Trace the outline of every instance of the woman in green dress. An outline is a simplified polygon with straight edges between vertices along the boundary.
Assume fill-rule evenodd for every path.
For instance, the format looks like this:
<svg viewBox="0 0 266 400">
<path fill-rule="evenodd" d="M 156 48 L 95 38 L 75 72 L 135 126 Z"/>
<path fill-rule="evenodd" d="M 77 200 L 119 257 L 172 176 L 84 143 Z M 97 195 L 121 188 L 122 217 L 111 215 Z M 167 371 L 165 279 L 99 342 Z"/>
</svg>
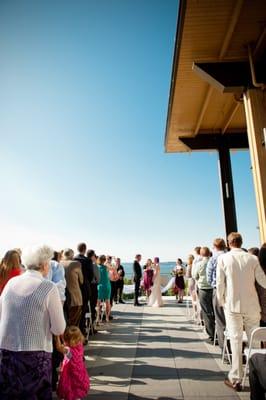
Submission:
<svg viewBox="0 0 266 400">
<path fill-rule="evenodd" d="M 99 322 L 100 310 L 100 305 L 102 301 L 104 301 L 106 306 L 106 322 L 109 322 L 110 311 L 111 307 L 110 306 L 111 286 L 109 277 L 109 273 L 106 265 L 104 265 L 106 261 L 106 257 L 103 255 L 101 255 L 98 260 L 99 260 L 100 280 L 98 286 L 98 290 L 97 311 L 97 322 Z"/>
</svg>

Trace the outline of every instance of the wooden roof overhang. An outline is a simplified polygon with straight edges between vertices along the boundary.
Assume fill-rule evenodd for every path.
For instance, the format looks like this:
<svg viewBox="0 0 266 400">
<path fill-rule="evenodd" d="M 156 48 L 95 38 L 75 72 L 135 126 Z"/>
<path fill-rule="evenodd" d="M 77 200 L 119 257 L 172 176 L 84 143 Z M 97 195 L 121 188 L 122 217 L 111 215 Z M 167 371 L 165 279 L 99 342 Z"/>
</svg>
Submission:
<svg viewBox="0 0 266 400">
<path fill-rule="evenodd" d="M 165 151 L 169 153 L 176 152 L 186 152 L 194 150 L 206 150 L 214 149 L 216 143 L 230 143 L 231 148 L 248 148 L 248 143 L 246 133 L 246 120 L 242 98 L 242 94 L 245 89 L 253 86 L 250 68 L 248 45 L 250 47 L 255 66 L 257 81 L 266 71 L 265 58 L 266 52 L 266 0 L 180 0 L 178 21 L 167 120 L 165 139 Z M 263 79 L 265 83 L 265 74 Z"/>
</svg>

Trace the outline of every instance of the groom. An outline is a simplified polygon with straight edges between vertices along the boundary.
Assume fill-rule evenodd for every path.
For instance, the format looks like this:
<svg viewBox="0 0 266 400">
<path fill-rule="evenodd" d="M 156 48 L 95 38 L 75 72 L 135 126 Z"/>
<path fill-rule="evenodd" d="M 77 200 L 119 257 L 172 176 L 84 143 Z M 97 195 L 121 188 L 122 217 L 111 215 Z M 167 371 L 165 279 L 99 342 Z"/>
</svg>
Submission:
<svg viewBox="0 0 266 400">
<path fill-rule="evenodd" d="M 141 255 L 139 254 L 137 254 L 135 258 L 135 260 L 133 264 L 133 272 L 135 287 L 134 306 L 141 306 L 141 305 L 138 301 L 139 291 L 141 278 L 142 276 L 141 265 L 140 267 Z"/>
</svg>

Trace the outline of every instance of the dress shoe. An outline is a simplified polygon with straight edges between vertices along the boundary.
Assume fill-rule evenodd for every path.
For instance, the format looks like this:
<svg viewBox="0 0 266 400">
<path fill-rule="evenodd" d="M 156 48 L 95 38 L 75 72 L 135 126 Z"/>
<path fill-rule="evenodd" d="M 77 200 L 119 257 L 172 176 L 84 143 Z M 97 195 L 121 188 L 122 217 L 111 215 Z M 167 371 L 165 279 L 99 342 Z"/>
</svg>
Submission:
<svg viewBox="0 0 266 400">
<path fill-rule="evenodd" d="M 137 304 L 134 304 L 134 306 L 141 306 L 143 305 L 139 303 L 135 303 Z"/>
<path fill-rule="evenodd" d="M 126 304 L 123 300 L 119 300 L 119 303 L 124 304 Z"/>
<path fill-rule="evenodd" d="M 224 384 L 236 391 L 239 392 L 242 390 L 242 387 L 240 383 L 239 382 L 233 383 L 228 379 L 225 379 L 224 382 Z"/>
</svg>

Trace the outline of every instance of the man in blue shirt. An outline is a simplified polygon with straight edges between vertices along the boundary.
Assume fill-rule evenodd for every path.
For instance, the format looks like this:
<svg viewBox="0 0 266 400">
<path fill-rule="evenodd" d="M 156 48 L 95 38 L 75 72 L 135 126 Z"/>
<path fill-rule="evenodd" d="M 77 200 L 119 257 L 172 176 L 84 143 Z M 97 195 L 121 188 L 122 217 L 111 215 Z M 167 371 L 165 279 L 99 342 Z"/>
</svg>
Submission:
<svg viewBox="0 0 266 400">
<path fill-rule="evenodd" d="M 207 280 L 209 284 L 213 287 L 213 306 L 215 317 L 217 335 L 219 347 L 223 350 L 224 338 L 224 332 L 226 325 L 224 312 L 223 308 L 218 303 L 216 293 L 216 282 L 217 262 L 220 255 L 225 253 L 226 249 L 226 245 L 224 240 L 220 238 L 216 238 L 213 243 L 214 250 L 213 255 L 210 259 L 207 266 Z"/>
</svg>

